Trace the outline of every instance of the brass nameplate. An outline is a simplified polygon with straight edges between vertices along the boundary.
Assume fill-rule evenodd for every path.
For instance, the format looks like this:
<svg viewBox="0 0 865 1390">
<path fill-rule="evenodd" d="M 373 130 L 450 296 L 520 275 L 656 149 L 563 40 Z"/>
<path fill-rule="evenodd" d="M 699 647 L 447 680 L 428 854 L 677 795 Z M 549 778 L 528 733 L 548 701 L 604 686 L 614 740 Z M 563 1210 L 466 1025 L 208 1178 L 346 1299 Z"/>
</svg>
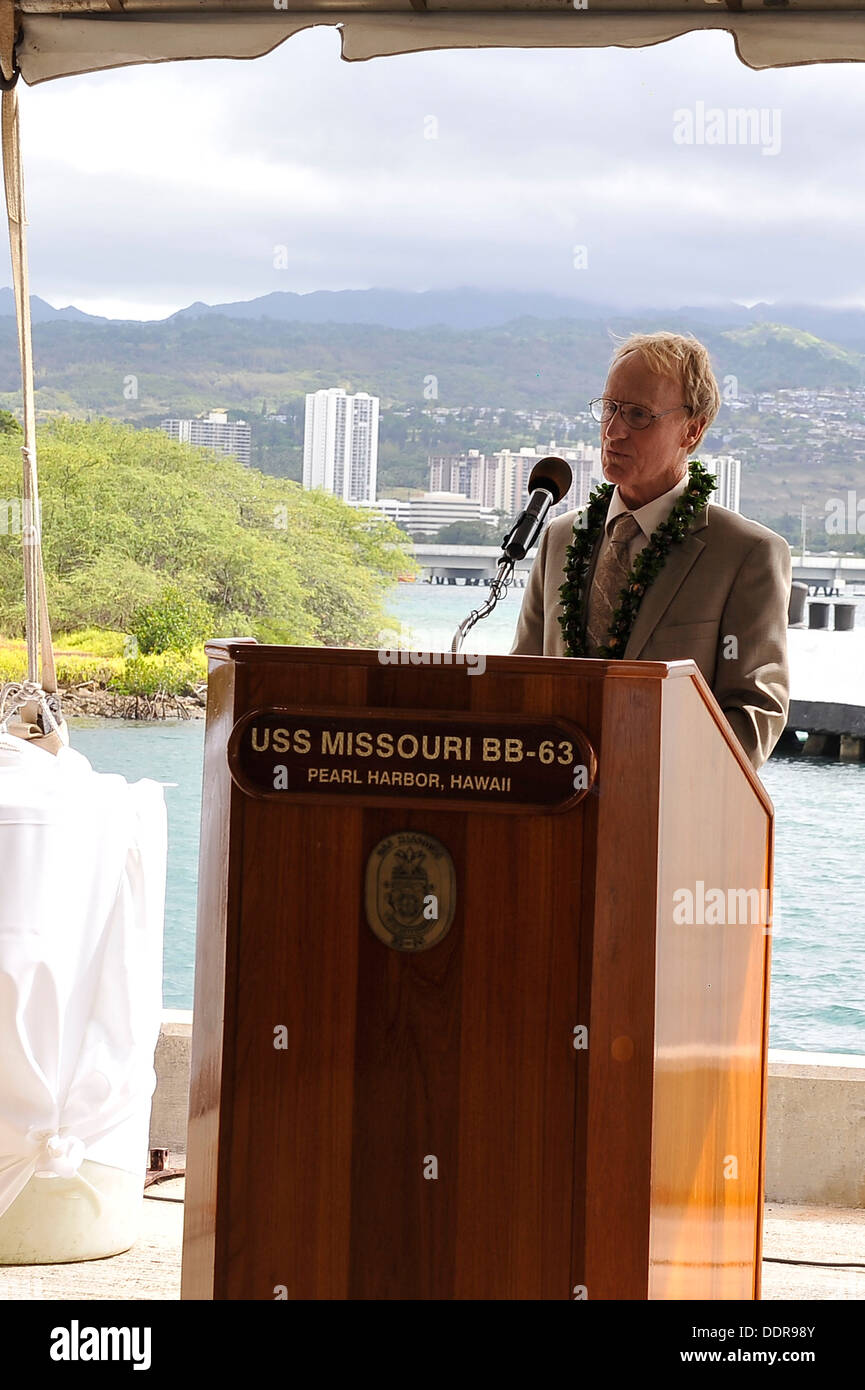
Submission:
<svg viewBox="0 0 865 1390">
<path fill-rule="evenodd" d="M 506 811 L 560 811 L 574 806 L 594 784 L 597 759 L 583 731 L 566 720 L 451 712 L 370 710 L 348 712 L 339 709 L 267 708 L 248 713 L 233 727 L 228 746 L 229 769 L 237 786 L 249 796 L 274 800 L 333 800 L 361 804 L 419 804 L 461 809 L 478 804 Z"/>
</svg>

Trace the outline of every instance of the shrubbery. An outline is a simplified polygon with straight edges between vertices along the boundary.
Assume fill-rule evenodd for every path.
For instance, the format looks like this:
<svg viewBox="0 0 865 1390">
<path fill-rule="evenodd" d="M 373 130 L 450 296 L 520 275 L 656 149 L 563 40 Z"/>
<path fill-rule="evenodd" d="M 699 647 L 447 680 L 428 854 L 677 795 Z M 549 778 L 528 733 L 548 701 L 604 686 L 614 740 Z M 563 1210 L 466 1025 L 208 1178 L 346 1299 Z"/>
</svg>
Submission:
<svg viewBox="0 0 865 1390">
<path fill-rule="evenodd" d="M 98 685 L 104 685 L 123 668 L 123 658 L 118 656 L 101 656 L 96 649 L 56 656 L 57 679 L 60 686 L 73 686 L 92 682 Z M 21 641 L 0 641 L 0 682 L 22 680 L 26 673 L 27 661 L 25 644 Z M 124 640 L 123 634 L 104 634 L 114 639 L 111 646 L 122 648 Z"/>
<path fill-rule="evenodd" d="M 156 602 L 139 608 L 132 616 L 130 631 L 137 641 L 140 652 L 146 655 L 171 651 L 186 654 L 213 632 L 213 619 L 210 607 L 194 596 L 185 594 L 176 586 L 168 586 Z"/>
<path fill-rule="evenodd" d="M 103 656 L 107 658 L 125 657 L 128 638 L 123 632 L 90 627 L 76 631 L 56 633 L 54 637 L 55 651 L 65 653 L 81 651 L 91 656 Z"/>
<path fill-rule="evenodd" d="M 175 651 L 125 658 L 121 655 L 99 656 L 100 649 L 122 654 L 129 639 L 124 633 L 91 630 L 63 635 L 62 642 L 67 650 L 56 657 L 57 684 L 63 689 L 91 683 L 123 695 L 153 696 L 158 694 L 181 695 L 193 693 L 207 679 L 207 660 L 201 647 L 188 653 Z M 26 671 L 26 647 L 22 641 L 0 641 L 0 682 L 22 680 Z M 90 650 L 78 653 L 73 648 L 85 644 Z"/>
<path fill-rule="evenodd" d="M 144 655 L 126 661 L 121 672 L 113 676 L 108 683 L 110 689 L 120 694 L 152 697 L 161 694 L 190 695 L 207 677 L 207 662 L 203 652 L 185 655 L 175 651 Z"/>
</svg>

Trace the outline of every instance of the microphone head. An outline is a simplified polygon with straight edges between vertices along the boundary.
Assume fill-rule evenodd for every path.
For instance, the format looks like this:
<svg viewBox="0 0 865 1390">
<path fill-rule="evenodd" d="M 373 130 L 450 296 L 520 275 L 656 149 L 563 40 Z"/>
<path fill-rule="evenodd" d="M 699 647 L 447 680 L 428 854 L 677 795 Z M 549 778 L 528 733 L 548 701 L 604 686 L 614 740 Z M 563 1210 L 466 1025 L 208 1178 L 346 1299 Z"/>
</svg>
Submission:
<svg viewBox="0 0 865 1390">
<path fill-rule="evenodd" d="M 549 456 L 537 461 L 531 472 L 527 487 L 529 493 L 542 487 L 553 494 L 553 505 L 557 504 L 569 491 L 572 481 L 572 469 L 566 461 L 556 456 Z"/>
</svg>

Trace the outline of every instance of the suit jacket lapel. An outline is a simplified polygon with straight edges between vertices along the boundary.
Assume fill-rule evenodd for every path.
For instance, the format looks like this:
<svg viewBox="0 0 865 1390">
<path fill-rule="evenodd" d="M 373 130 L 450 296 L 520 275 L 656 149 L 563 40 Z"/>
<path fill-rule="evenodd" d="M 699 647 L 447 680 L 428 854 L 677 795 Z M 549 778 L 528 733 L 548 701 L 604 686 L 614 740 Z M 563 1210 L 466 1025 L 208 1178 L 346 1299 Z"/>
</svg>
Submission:
<svg viewBox="0 0 865 1390">
<path fill-rule="evenodd" d="M 624 652 L 624 659 L 637 659 L 693 565 L 706 546 L 697 533 L 707 526 L 708 508 L 704 507 L 696 516 L 688 537 L 681 543 L 673 546 L 662 569 L 645 594 Z"/>
</svg>

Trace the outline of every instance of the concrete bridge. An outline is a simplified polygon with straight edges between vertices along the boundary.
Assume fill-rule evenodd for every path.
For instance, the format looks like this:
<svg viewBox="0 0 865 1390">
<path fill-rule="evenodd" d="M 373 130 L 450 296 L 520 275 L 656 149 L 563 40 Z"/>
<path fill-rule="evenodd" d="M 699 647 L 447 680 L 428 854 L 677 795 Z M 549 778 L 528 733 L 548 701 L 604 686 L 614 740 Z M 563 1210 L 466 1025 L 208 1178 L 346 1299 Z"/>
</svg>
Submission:
<svg viewBox="0 0 865 1390">
<path fill-rule="evenodd" d="M 486 584 L 494 576 L 500 551 L 497 545 L 447 545 L 416 543 L 414 553 L 422 571 L 421 577 L 436 583 L 454 584 L 461 580 L 469 584 Z M 810 589 L 836 590 L 865 584 L 865 557 L 851 557 L 805 554 L 804 558 L 793 552 L 793 578 L 808 583 Z M 516 565 L 517 584 L 523 584 L 537 551 L 533 550 L 526 559 Z"/>
<path fill-rule="evenodd" d="M 812 554 L 806 553 L 803 560 L 802 554 L 793 552 L 793 579 L 808 583 L 810 589 L 839 590 L 865 585 L 865 556 L 857 557 Z"/>
<path fill-rule="evenodd" d="M 501 551 L 498 545 L 459 545 L 415 543 L 414 555 L 422 570 L 421 578 L 429 580 L 433 583 L 454 584 L 462 580 L 467 584 L 488 584 L 496 572 Z M 534 548 L 526 558 L 515 565 L 515 582 L 518 587 L 525 583 L 536 553 Z"/>
</svg>

